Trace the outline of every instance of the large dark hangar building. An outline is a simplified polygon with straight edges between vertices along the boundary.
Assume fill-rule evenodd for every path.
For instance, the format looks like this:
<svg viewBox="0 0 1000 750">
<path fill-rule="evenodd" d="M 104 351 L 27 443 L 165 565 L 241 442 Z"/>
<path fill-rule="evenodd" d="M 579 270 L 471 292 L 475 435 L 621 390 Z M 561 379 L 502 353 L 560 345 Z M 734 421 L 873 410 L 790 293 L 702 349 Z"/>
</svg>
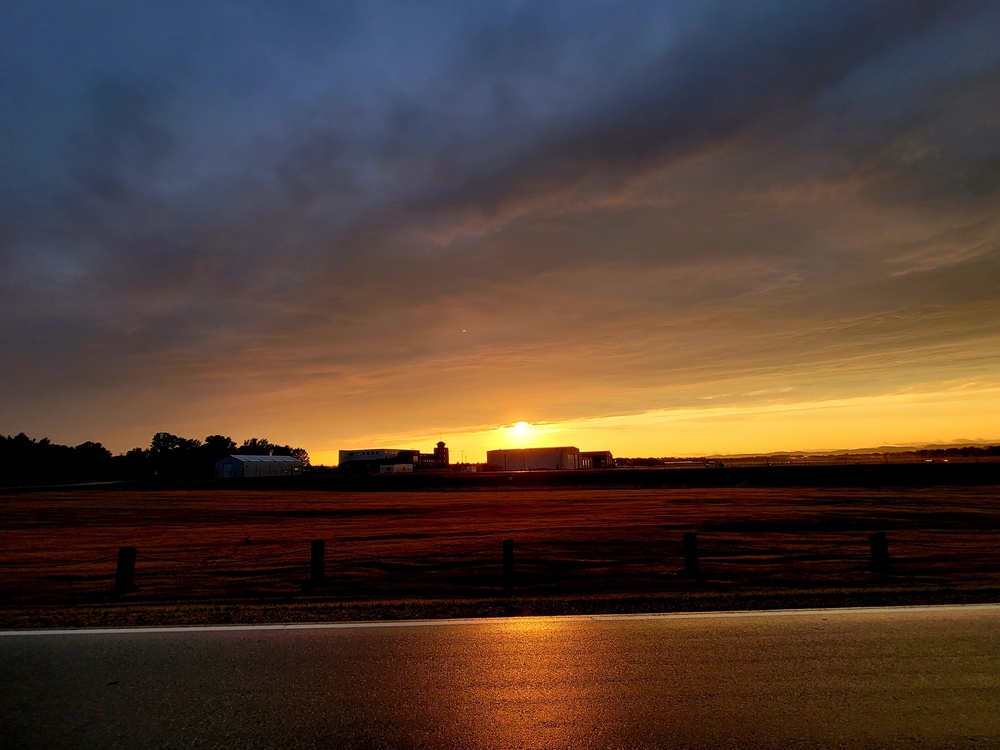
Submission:
<svg viewBox="0 0 1000 750">
<path fill-rule="evenodd" d="M 571 446 L 560 447 L 542 447 L 515 449 L 492 450 L 487 452 L 487 465 L 494 470 L 505 471 L 572 470 L 614 467 L 613 455 L 608 451 L 593 451 L 581 452 L 578 448 Z"/>
</svg>

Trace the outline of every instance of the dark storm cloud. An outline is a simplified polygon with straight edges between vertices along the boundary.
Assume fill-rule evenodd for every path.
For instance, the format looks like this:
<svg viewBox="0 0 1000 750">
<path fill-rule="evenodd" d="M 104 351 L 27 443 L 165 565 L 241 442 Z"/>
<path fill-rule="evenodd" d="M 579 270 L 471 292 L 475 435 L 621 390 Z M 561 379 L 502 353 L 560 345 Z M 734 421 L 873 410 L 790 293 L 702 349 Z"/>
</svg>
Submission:
<svg viewBox="0 0 1000 750">
<path fill-rule="evenodd" d="M 174 136 L 154 114 L 151 93 L 135 83 L 114 79 L 95 84 L 89 93 L 83 116 L 88 127 L 78 134 L 71 136 L 68 145 L 72 173 L 78 178 L 82 191 L 110 203 L 116 203 L 128 197 L 133 184 L 155 173 L 173 155 L 175 148 Z"/>
<path fill-rule="evenodd" d="M 545 204 L 579 201 L 578 191 L 613 192 L 638 172 L 666 159 L 682 157 L 736 139 L 770 141 L 793 137 L 809 126 L 810 108 L 854 73 L 917 42 L 926 44 L 938 28 L 969 23 L 983 4 L 925 3 L 756 6 L 751 10 L 707 4 L 680 16 L 668 33 L 671 43 L 639 60 L 633 59 L 619 71 L 591 68 L 593 86 L 560 109 L 548 110 L 533 120 L 504 123 L 503 133 L 486 130 L 477 141 L 465 134 L 441 147 L 433 142 L 411 140 L 427 130 L 449 135 L 449 122 L 398 131 L 392 143 L 393 153 L 425 155 L 424 169 L 398 175 L 411 188 L 353 227 L 355 242 L 343 241 L 342 248 L 361 246 L 372 252 L 393 229 L 430 224 L 434 234 L 449 243 L 457 234 L 490 232 L 540 203 L 542 212 L 562 210 Z M 546 19 L 516 20 L 481 33 L 488 41 L 477 55 L 474 35 L 463 53 L 481 85 L 523 92 L 531 89 L 533 65 L 552 72 L 562 57 L 555 41 L 537 50 L 542 34 L 528 35 L 525 43 L 516 34 L 521 25 L 546 30 Z M 847 156 L 842 171 L 862 167 L 865 154 L 850 152 L 852 133 L 826 133 L 823 150 Z M 890 145 L 901 125 L 866 123 L 872 152 Z M 556 267 L 567 258 L 549 251 L 544 259 L 528 248 L 535 266 Z M 497 121 L 511 110 L 523 118 L 532 112 L 529 101 L 498 108 Z M 959 167 L 954 158 L 938 162 L 935 168 L 947 180 Z M 969 141 L 989 145 L 989 133 L 978 132 Z M 910 60 L 910 74 L 919 79 L 920 60 Z M 497 49 L 521 51 L 522 44 L 527 50 L 498 58 Z M 409 119 L 411 125 L 430 110 L 427 106 Z M 522 76 L 520 88 L 508 85 L 514 75 Z M 589 250 L 579 246 L 571 253 L 578 259 Z M 986 18 L 989 27 L 997 28 L 996 14 Z M 455 84 L 445 77 L 440 90 Z M 988 169 L 980 159 L 974 169 Z"/>
<path fill-rule="evenodd" d="M 452 191 L 430 199 L 430 207 L 465 202 L 471 194 L 477 209 L 488 215 L 502 212 L 504 204 L 551 192 L 574 182 L 595 179 L 595 170 L 635 170 L 652 161 L 687 154 L 733 137 L 774 138 L 802 125 L 803 108 L 843 80 L 851 72 L 933 30 L 935 25 L 959 22 L 982 11 L 984 3 L 925 2 L 764 4 L 743 5 L 704 3 L 679 22 L 676 42 L 637 69 L 628 80 L 619 80 L 606 90 L 594 92 L 589 108 L 555 121 L 555 127 L 539 131 L 537 140 L 509 167 L 496 175 L 478 174 Z M 825 148 L 837 148 L 836 136 Z M 992 13 L 991 26 L 997 28 L 997 16 Z M 885 139 L 885 131 L 872 135 Z"/>
</svg>

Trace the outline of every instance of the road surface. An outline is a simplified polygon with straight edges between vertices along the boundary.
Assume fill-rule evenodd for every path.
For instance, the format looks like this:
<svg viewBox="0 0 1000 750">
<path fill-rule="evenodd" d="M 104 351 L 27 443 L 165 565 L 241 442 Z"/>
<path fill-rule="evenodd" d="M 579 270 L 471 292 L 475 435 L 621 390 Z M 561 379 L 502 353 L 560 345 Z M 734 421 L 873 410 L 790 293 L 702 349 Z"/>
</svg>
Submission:
<svg viewBox="0 0 1000 750">
<path fill-rule="evenodd" d="M 1000 606 L 966 607 L 702 615 L 554 618 L 333 626 L 0 633 L 0 748 L 547 748 L 1000 748 Z"/>
</svg>

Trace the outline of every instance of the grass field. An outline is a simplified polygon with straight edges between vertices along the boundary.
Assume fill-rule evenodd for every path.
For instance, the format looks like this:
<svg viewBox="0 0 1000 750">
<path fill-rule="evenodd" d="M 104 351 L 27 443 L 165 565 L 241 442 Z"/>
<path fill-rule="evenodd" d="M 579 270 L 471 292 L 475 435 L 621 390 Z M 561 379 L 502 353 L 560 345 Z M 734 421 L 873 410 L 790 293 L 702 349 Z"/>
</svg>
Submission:
<svg viewBox="0 0 1000 750">
<path fill-rule="evenodd" d="M 625 489 L 359 493 L 209 490 L 173 491 L 87 490 L 30 492 L 1 495 L 0 544 L 0 616 L 7 625 L 84 623 L 83 612 L 114 612 L 128 622 L 127 613 L 158 611 L 152 622 L 181 605 L 199 613 L 193 619 L 234 617 L 219 612 L 238 606 L 265 619 L 376 617 L 703 608 L 864 602 L 879 592 L 878 601 L 996 600 L 1000 590 L 1000 494 L 996 486 L 890 489 L 718 488 L 696 489 Z M 138 548 L 134 592 L 112 595 L 117 551 L 123 544 Z M 892 568 L 882 575 L 872 572 L 868 535 L 876 530 L 888 533 Z M 682 537 L 688 530 L 698 533 L 701 576 L 684 575 Z M 316 587 L 309 582 L 310 541 L 325 541 L 325 581 Z M 504 538 L 515 539 L 515 578 L 508 592 L 502 583 L 501 545 Z"/>
</svg>

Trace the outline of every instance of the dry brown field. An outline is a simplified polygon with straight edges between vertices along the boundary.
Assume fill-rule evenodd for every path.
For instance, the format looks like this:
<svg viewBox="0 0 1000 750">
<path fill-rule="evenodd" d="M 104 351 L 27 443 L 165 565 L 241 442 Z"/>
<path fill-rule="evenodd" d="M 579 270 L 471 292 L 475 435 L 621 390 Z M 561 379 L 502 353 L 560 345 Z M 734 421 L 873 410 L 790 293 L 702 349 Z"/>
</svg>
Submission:
<svg viewBox="0 0 1000 750">
<path fill-rule="evenodd" d="M 726 488 L 696 489 L 627 489 L 361 493 L 257 490 L 142 491 L 105 489 L 0 494 L 0 625 L 79 623 L 73 612 L 154 610 L 183 605 L 200 609 L 195 619 L 233 617 L 218 607 L 238 605 L 253 612 L 288 610 L 280 619 L 374 617 L 705 608 L 834 603 L 996 600 L 1000 591 L 1000 492 L 997 487 L 958 487 L 890 489 Z M 135 591 L 112 594 L 118 548 L 136 546 Z M 868 535 L 878 530 L 888 534 L 891 566 L 887 573 L 872 572 Z M 700 577 L 685 575 L 681 538 L 690 530 L 699 534 Z M 325 541 L 325 580 L 320 586 L 309 583 L 310 539 Z M 515 577 L 512 590 L 504 590 L 500 549 L 504 538 L 515 540 Z"/>
</svg>

